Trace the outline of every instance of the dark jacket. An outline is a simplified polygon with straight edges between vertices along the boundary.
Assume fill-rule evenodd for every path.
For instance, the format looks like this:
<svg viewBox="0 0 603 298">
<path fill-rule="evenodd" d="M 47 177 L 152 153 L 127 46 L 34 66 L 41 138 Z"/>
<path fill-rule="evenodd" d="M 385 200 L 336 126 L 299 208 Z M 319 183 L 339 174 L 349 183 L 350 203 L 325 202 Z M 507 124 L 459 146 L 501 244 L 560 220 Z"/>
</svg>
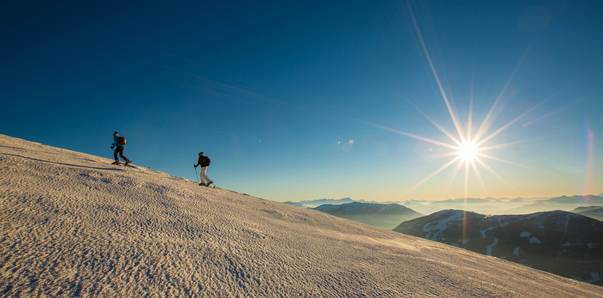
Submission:
<svg viewBox="0 0 603 298">
<path fill-rule="evenodd" d="M 203 155 L 200 155 L 198 161 L 198 165 L 200 165 L 202 167 L 206 167 L 210 165 L 211 160 L 207 156 Z"/>
<path fill-rule="evenodd" d="M 113 137 L 113 142 L 111 146 L 111 149 L 121 146 L 119 144 L 118 137 L 119 139 L 119 134 L 114 134 Z"/>
<path fill-rule="evenodd" d="M 122 136 L 118 134 L 114 134 L 113 137 L 113 144 L 111 146 L 112 149 L 118 147 L 123 147 L 124 145 L 121 141 L 125 141 L 125 138 Z"/>
</svg>

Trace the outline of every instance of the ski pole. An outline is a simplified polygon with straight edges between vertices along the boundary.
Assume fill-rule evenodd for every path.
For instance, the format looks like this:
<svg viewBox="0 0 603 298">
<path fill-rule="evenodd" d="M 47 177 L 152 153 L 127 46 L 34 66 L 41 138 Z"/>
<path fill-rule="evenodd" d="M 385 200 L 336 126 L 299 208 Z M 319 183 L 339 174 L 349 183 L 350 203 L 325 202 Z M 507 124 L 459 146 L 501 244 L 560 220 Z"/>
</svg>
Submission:
<svg viewBox="0 0 603 298">
<path fill-rule="evenodd" d="M 198 176 L 197 172 L 197 168 L 195 167 L 194 166 L 195 174 L 195 178 L 200 179 Z"/>
</svg>

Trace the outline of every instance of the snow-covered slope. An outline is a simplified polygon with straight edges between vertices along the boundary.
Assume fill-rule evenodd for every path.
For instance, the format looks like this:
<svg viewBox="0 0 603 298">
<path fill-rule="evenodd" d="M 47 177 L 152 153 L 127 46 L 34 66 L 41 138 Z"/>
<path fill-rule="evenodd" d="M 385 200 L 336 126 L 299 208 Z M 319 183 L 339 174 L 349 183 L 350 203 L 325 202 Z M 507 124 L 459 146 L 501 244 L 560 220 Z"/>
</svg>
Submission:
<svg viewBox="0 0 603 298">
<path fill-rule="evenodd" d="M 0 137 L 0 292 L 6 296 L 48 294 L 53 295 L 136 296 L 149 295 L 266 296 L 462 296 L 603 297 L 603 288 L 570 280 L 515 264 L 442 244 L 375 228 L 307 209 L 260 199 L 227 190 L 203 188 L 189 181 L 145 168 L 134 169 L 108 165 L 111 160 L 6 137 Z"/>
</svg>

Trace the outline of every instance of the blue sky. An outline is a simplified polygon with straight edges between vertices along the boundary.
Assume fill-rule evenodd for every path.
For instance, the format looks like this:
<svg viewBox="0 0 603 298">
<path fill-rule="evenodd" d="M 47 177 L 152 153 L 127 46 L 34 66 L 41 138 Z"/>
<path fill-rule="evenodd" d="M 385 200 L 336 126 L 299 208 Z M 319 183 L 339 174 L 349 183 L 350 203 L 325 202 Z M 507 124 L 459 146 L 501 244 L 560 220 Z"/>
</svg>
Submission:
<svg viewBox="0 0 603 298">
<path fill-rule="evenodd" d="M 0 49 L 1 133 L 94 154 L 110 157 L 111 134 L 116 128 L 129 138 L 125 153 L 136 163 L 192 179 L 196 153 L 203 150 L 213 159 L 209 174 L 218 185 L 275 200 L 287 200 L 350 196 L 370 200 L 429 199 L 464 196 L 463 181 L 447 171 L 420 185 L 416 184 L 444 162 L 432 156 L 440 148 L 369 125 L 373 123 L 442 140 L 443 136 L 418 110 L 450 129 L 454 129 L 419 41 L 411 16 L 411 7 L 430 54 L 459 117 L 465 120 L 473 85 L 475 122 L 482 119 L 513 72 L 494 123 L 494 129 L 532 107 L 532 111 L 495 138 L 494 143 L 521 142 L 494 154 L 517 163 L 487 162 L 503 180 L 488 172 L 482 172 L 483 185 L 470 175 L 469 196 L 537 196 L 603 192 L 601 149 L 603 97 L 603 5 L 598 1 L 334 1 L 216 2 L 62 3 L 31 4 L 12 1 L 3 3 L 0 12 L 2 43 Z"/>
</svg>

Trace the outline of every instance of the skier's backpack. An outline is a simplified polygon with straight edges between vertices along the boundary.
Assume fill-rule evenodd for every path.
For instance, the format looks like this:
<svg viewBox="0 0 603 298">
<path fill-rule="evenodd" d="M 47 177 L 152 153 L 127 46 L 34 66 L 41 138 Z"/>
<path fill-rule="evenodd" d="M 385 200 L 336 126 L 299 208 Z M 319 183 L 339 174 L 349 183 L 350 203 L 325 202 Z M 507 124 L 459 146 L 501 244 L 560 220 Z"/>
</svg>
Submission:
<svg viewBox="0 0 603 298">
<path fill-rule="evenodd" d="M 117 143 L 120 145 L 125 145 L 127 142 L 125 137 L 123 136 L 119 136 L 117 139 Z"/>
<path fill-rule="evenodd" d="M 210 161 L 209 157 L 205 156 L 202 156 L 200 159 L 200 164 L 202 167 L 206 167 L 209 166 L 211 161 Z"/>
</svg>

